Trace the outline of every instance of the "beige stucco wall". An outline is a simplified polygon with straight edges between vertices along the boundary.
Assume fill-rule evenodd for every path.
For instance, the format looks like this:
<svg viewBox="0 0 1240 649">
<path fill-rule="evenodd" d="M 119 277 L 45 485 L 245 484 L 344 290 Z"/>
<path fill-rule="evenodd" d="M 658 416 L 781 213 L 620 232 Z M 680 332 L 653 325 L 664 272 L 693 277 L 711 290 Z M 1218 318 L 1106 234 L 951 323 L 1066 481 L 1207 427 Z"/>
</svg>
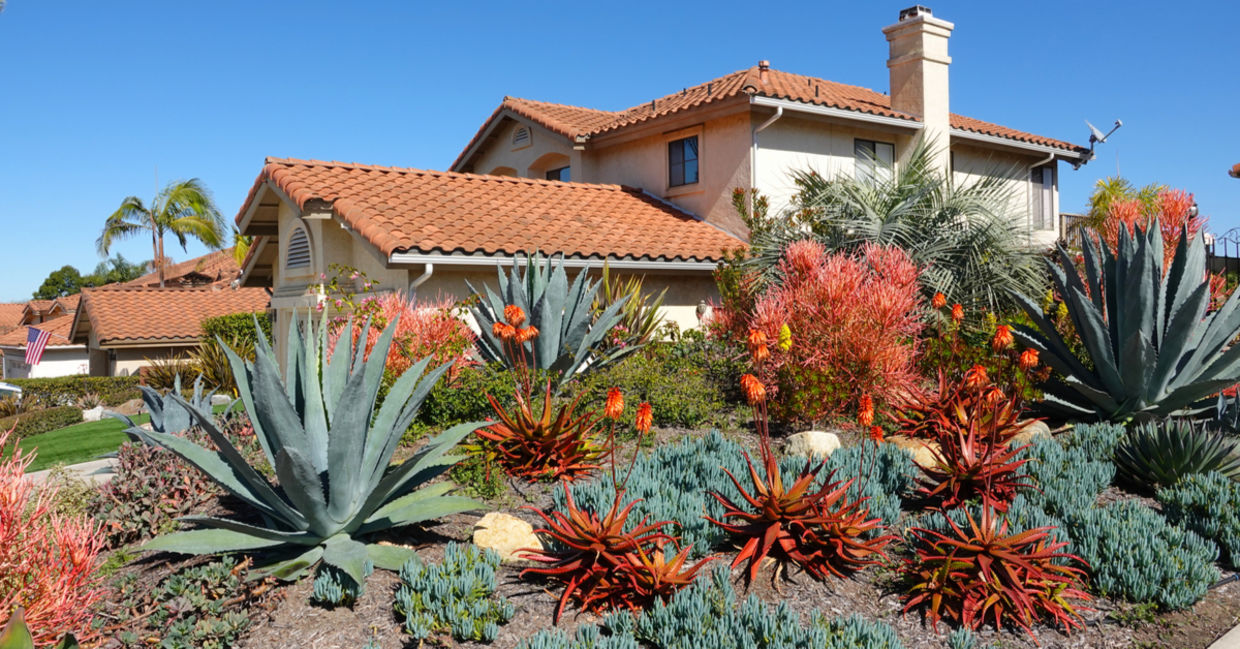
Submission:
<svg viewBox="0 0 1240 649">
<path fill-rule="evenodd" d="M 46 347 L 38 365 L 25 364 L 25 348 L 3 348 L 0 352 L 3 356 L 3 378 L 9 379 L 28 378 L 45 378 L 85 374 L 89 371 L 88 355 L 85 346 L 70 346 L 66 347 Z"/>
<path fill-rule="evenodd" d="M 1031 167 L 1045 161 L 1045 156 L 1025 155 L 970 145 L 966 143 L 958 142 L 951 148 L 954 155 L 954 182 L 962 184 L 974 183 L 986 176 L 1002 178 L 1012 201 L 1012 206 L 1016 213 L 1024 216 L 1025 232 L 1032 245 L 1043 247 L 1050 246 L 1058 237 L 1058 202 L 1057 173 L 1052 212 L 1056 217 L 1055 227 L 1050 229 L 1039 229 L 1033 215 L 1033 193 L 1036 188 L 1031 179 Z"/>
<path fill-rule="evenodd" d="M 511 118 L 505 121 L 497 128 L 492 145 L 484 150 L 473 163 L 474 173 L 491 174 L 500 169 L 500 175 L 508 175 L 504 170 L 511 169 L 517 177 L 544 178 L 547 170 L 567 165 L 572 167 L 572 180 L 585 180 L 577 177 L 580 156 L 565 137 L 525 119 Z M 513 132 L 520 127 L 530 128 L 531 137 L 527 144 L 513 146 Z"/>
<path fill-rule="evenodd" d="M 121 348 L 112 350 L 115 354 L 113 359 L 109 362 L 109 376 L 125 376 L 134 374 L 141 368 L 151 364 L 152 359 L 163 359 L 178 356 L 184 357 L 193 349 L 193 345 L 186 345 L 182 346 L 164 346 Z"/>
</svg>

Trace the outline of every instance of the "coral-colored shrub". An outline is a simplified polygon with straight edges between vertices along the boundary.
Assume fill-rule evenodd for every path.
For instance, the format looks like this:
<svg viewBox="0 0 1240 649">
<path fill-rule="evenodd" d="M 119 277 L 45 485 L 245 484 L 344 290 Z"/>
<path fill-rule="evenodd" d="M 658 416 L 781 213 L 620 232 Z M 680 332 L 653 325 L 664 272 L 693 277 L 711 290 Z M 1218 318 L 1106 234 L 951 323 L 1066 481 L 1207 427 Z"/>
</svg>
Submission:
<svg viewBox="0 0 1240 649">
<path fill-rule="evenodd" d="M 906 253 L 898 248 L 866 244 L 856 255 L 828 254 L 822 245 L 808 240 L 789 245 L 779 265 L 779 280 L 771 284 L 757 300 L 750 314 L 721 314 L 721 321 L 745 319 L 747 328 L 764 333 L 769 341 L 781 340 L 781 331 L 786 325 L 792 343 L 769 346 L 770 357 L 758 368 L 759 377 L 771 392 L 770 411 L 774 418 L 787 421 L 812 421 L 853 406 L 867 393 L 876 402 L 899 403 L 915 390 L 918 379 L 915 364 L 916 338 L 922 327 L 918 269 Z"/>
<path fill-rule="evenodd" d="M 475 335 L 469 327 L 454 311 L 454 304 L 445 298 L 420 302 L 404 293 L 394 292 L 366 298 L 366 312 L 374 314 L 374 326 L 368 330 L 366 354 L 373 348 L 386 324 L 396 317 L 400 319 L 389 354 L 385 370 L 397 377 L 410 367 L 414 361 L 430 356 L 435 357 L 432 366 L 455 360 L 450 377 L 460 368 L 471 363 L 470 351 L 475 343 Z M 363 328 L 364 322 L 354 321 L 354 337 Z M 332 345 L 339 336 L 341 329 L 337 328 L 332 334 Z"/>
<path fill-rule="evenodd" d="M 1189 236 L 1196 236 L 1206 224 L 1206 218 L 1189 214 L 1194 202 L 1193 195 L 1182 190 L 1167 189 L 1159 192 L 1156 200 L 1148 204 L 1139 199 L 1121 200 L 1111 204 L 1104 221 L 1098 228 L 1099 235 L 1111 250 L 1116 249 L 1121 226 L 1131 232 L 1136 225 L 1144 229 L 1151 227 L 1156 220 L 1163 239 L 1164 271 L 1169 267 L 1182 233 L 1182 228 L 1187 226 Z"/>
<path fill-rule="evenodd" d="M 14 444 L 13 455 L 0 463 L 0 628 L 17 607 L 25 608 L 25 618 L 37 646 L 48 646 L 70 631 L 84 644 L 94 641 L 98 634 L 90 626 L 91 608 L 103 595 L 96 574 L 96 558 L 103 544 L 102 536 L 90 518 L 58 515 L 55 511 L 56 490 L 49 486 L 37 490 L 32 481 L 25 480 L 23 474 L 34 458 L 34 454 L 26 455 Z M 13 431 L 0 432 L 0 451 L 5 448 Z"/>
</svg>

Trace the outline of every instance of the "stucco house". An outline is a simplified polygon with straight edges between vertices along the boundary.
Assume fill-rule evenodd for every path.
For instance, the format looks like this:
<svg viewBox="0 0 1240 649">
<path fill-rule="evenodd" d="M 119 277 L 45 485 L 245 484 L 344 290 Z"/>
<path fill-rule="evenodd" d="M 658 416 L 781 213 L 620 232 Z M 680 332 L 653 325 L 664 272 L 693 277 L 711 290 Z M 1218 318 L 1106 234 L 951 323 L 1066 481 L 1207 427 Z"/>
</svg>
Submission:
<svg viewBox="0 0 1240 649">
<path fill-rule="evenodd" d="M 602 110 L 505 97 L 446 172 L 345 163 L 268 158 L 236 219 L 240 231 L 257 238 L 242 266 L 242 285 L 270 288 L 278 340 L 294 311 L 306 312 L 321 299 L 314 286 L 332 263 L 356 267 L 388 288 L 406 288 L 420 295 L 466 296 L 465 280 L 494 283 L 495 266 L 527 251 L 563 252 L 571 269 L 595 271 L 607 260 L 617 271 L 645 275 L 649 288 L 669 288 L 664 315 L 682 326 L 696 326 L 700 303 L 716 298 L 711 272 L 726 250 L 744 245 L 747 232 L 731 201 L 734 189 L 758 189 L 778 208 L 794 193 L 788 172 L 813 168 L 821 173 L 879 174 L 874 159 L 898 165 L 920 135 L 941 148 L 936 163 L 958 180 L 999 169 L 1025 204 L 1030 242 L 1048 243 L 1058 237 L 1058 163 L 1082 164 L 1090 151 L 1070 143 L 950 112 L 947 43 L 954 27 L 921 6 L 900 12 L 899 21 L 883 30 L 889 42 L 890 94 L 773 69 L 766 62 L 623 110 Z"/>
<path fill-rule="evenodd" d="M 18 311 L 16 323 L 0 334 L 0 358 L 2 358 L 3 378 L 45 378 L 87 373 L 88 357 L 86 346 L 73 341 L 69 335 L 74 315 L 79 307 L 80 295 L 72 295 L 49 300 L 32 300 L 26 303 L 18 303 L 20 310 L 9 308 L 0 313 Z M 31 326 L 49 332 L 50 336 L 42 357 L 37 366 L 25 363 L 28 330 Z"/>
</svg>

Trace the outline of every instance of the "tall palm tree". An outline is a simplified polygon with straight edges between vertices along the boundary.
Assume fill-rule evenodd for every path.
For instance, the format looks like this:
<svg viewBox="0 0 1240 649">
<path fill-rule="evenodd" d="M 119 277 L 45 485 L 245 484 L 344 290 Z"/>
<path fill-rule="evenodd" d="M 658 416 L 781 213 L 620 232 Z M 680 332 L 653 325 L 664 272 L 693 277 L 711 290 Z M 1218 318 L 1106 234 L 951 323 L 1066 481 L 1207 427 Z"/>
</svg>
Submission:
<svg viewBox="0 0 1240 649">
<path fill-rule="evenodd" d="M 970 183 L 957 183 L 933 166 L 934 149 L 920 139 L 905 161 L 872 177 L 858 178 L 843 174 L 830 179 L 813 172 L 793 172 L 793 179 L 800 190 L 788 212 L 769 231 L 751 240 L 751 264 L 771 275 L 785 247 L 795 240 L 811 238 L 836 251 L 853 251 L 866 242 L 902 247 L 923 270 L 922 285 L 928 296 L 940 291 L 951 301 L 970 307 L 1004 310 L 1013 307 L 1011 292 L 1040 295 L 1046 282 L 1041 272 L 1040 251 L 1030 247 L 1027 225 L 1008 179 L 1016 171 L 992 170 Z"/>
<path fill-rule="evenodd" d="M 115 241 L 150 232 L 154 256 L 153 263 L 158 272 L 160 287 L 164 286 L 164 272 L 168 261 L 164 253 L 164 239 L 166 234 L 173 234 L 185 251 L 189 236 L 216 250 L 224 246 L 226 229 L 222 217 L 206 187 L 197 178 L 169 183 L 149 206 L 136 196 L 125 197 L 118 209 L 106 219 L 102 233 L 96 243 L 101 256 L 106 256 Z"/>
</svg>

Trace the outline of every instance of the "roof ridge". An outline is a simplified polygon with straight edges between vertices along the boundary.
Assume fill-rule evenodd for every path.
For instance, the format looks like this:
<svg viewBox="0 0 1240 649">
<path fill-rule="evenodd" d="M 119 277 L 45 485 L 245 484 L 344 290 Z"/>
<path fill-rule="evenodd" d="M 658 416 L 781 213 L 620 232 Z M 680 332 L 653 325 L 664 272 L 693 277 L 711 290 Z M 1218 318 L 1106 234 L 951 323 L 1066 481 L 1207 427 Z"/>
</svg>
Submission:
<svg viewBox="0 0 1240 649">
<path fill-rule="evenodd" d="M 581 110 L 612 115 L 616 115 L 629 109 L 624 109 L 619 111 L 587 107 L 578 105 L 519 97 L 509 96 L 506 95 L 503 99 L 502 104 L 512 101 L 526 102 L 551 106 Z"/>
<path fill-rule="evenodd" d="M 622 190 L 623 186 L 612 183 L 590 183 L 575 181 L 561 181 L 545 179 L 437 170 L 408 167 L 397 167 L 335 161 L 328 161 L 309 159 L 283 159 L 268 156 L 267 165 L 273 165 L 323 167 L 375 171 L 405 175 L 423 175 L 427 176 L 472 179 L 495 182 L 509 182 L 521 184 L 546 185 L 568 185 L 579 187 L 614 190 Z"/>
</svg>

